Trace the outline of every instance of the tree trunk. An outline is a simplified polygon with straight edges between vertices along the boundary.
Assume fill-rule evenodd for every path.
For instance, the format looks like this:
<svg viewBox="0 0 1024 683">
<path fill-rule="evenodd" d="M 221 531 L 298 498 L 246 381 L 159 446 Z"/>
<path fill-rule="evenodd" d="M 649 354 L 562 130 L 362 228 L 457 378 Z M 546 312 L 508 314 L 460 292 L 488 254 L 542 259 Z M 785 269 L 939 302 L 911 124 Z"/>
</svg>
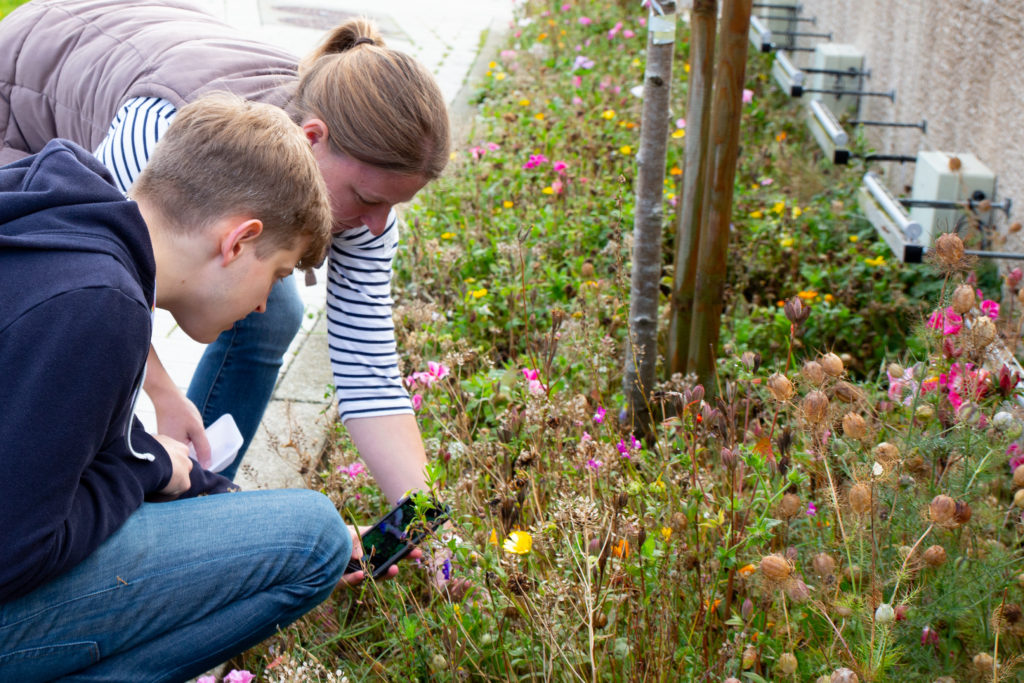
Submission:
<svg viewBox="0 0 1024 683">
<path fill-rule="evenodd" d="M 703 224 L 699 240 L 698 261 L 695 284 L 694 311 L 689 350 L 689 362 L 710 396 L 715 393 L 714 375 L 726 277 L 726 261 L 729 238 L 732 201 L 739 144 L 739 132 L 752 0 L 725 0 L 723 7 L 719 57 L 717 63 L 711 132 L 709 217 Z"/>
<path fill-rule="evenodd" d="M 680 212 L 676 230 L 676 246 L 670 329 L 668 344 L 669 373 L 685 373 L 693 370 L 688 361 L 690 355 L 689 346 L 701 222 L 708 172 L 708 130 L 710 126 L 718 0 L 695 0 L 691 14 L 690 73 L 686 111 L 685 159 L 680 196 Z"/>
<path fill-rule="evenodd" d="M 659 3 L 664 15 L 657 13 L 657 5 L 652 5 L 648 22 L 649 32 L 643 94 L 641 137 L 637 162 L 637 193 L 634 223 L 629 328 L 624 371 L 624 386 L 631 429 L 645 435 L 652 432 L 649 397 L 655 379 L 657 356 L 657 335 L 659 288 L 662 267 L 661 248 L 669 102 L 676 19 L 674 1 L 665 0 Z"/>
</svg>

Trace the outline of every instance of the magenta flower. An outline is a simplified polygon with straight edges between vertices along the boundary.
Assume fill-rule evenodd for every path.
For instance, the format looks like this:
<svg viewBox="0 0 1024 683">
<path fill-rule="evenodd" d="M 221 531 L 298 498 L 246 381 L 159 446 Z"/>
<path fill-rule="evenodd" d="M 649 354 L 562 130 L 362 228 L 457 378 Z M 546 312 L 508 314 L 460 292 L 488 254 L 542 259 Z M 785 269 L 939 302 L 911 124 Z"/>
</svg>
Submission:
<svg viewBox="0 0 1024 683">
<path fill-rule="evenodd" d="M 543 154 L 531 154 L 527 162 L 523 166 L 523 170 L 531 170 L 549 161 L 547 157 Z"/>
<path fill-rule="evenodd" d="M 196 679 L 196 683 L 216 683 L 216 677 L 212 675 L 208 675 L 206 676 L 202 676 Z"/>
<path fill-rule="evenodd" d="M 405 381 L 411 387 L 419 384 L 425 387 L 429 387 L 438 381 L 448 376 L 451 373 L 448 367 L 440 363 L 428 361 L 428 372 L 413 372 Z"/>
<path fill-rule="evenodd" d="M 993 319 L 997 319 L 1001 308 L 997 302 L 990 300 L 983 300 L 980 305 L 981 311 Z"/>
<path fill-rule="evenodd" d="M 807 516 L 814 516 L 817 512 L 817 508 L 813 502 L 809 502 L 806 512 Z"/>
<path fill-rule="evenodd" d="M 587 467 L 595 471 L 599 469 L 603 465 L 602 461 L 591 458 L 586 463 Z"/>
<path fill-rule="evenodd" d="M 487 142 L 486 144 L 486 148 L 490 151 L 496 151 L 500 149 L 500 145 L 496 143 L 492 142 Z"/>
<path fill-rule="evenodd" d="M 347 466 L 338 466 L 336 469 L 337 472 L 348 476 L 353 479 L 367 470 L 361 462 L 354 462 Z"/>
<path fill-rule="evenodd" d="M 470 152 L 474 160 L 478 160 L 484 156 L 486 152 L 481 146 L 475 146 L 470 148 Z"/>
<path fill-rule="evenodd" d="M 247 670 L 233 670 L 223 679 L 224 683 L 249 683 L 255 679 L 255 676 Z"/>
<path fill-rule="evenodd" d="M 553 170 L 560 174 L 564 174 L 568 166 L 567 162 L 561 161 L 557 161 L 553 163 Z"/>
<path fill-rule="evenodd" d="M 921 640 L 921 646 L 938 645 L 939 641 L 939 633 L 927 625 L 922 629 Z"/>
<path fill-rule="evenodd" d="M 414 394 L 411 398 L 411 402 L 412 406 L 415 411 L 419 411 L 422 407 L 423 399 L 422 395 L 418 394 Z"/>
<path fill-rule="evenodd" d="M 578 75 L 572 75 L 572 81 L 573 87 L 579 88 L 582 84 L 582 78 Z M 580 98 L 574 98 L 575 100 Z"/>
<path fill-rule="evenodd" d="M 910 405 L 912 401 L 913 396 L 917 391 L 918 385 L 914 378 L 914 368 L 906 368 L 902 376 L 897 377 L 887 371 L 887 375 L 889 382 L 888 396 L 892 401 L 901 403 L 904 405 Z"/>
<path fill-rule="evenodd" d="M 933 329 L 941 330 L 944 335 L 954 335 L 958 333 L 962 326 L 962 318 L 951 306 L 944 311 L 937 310 L 932 313 L 926 324 Z"/>
<path fill-rule="evenodd" d="M 603 423 L 604 418 L 607 412 L 605 408 L 599 405 L 593 417 L 593 421 L 599 424 Z"/>
<path fill-rule="evenodd" d="M 1009 463 L 1011 472 L 1015 471 L 1017 467 L 1024 463 L 1024 451 L 1019 444 L 1015 442 L 1016 443 L 1011 443 L 1006 452 L 1010 456 Z"/>
<path fill-rule="evenodd" d="M 566 12 L 564 11 L 569 11 L 572 7 L 572 5 L 568 3 L 566 3 L 561 6 L 561 11 Z"/>
<path fill-rule="evenodd" d="M 625 29 L 622 34 L 624 38 L 629 39 L 634 38 L 636 34 L 635 33 L 635 32 L 629 29 Z"/>
<path fill-rule="evenodd" d="M 593 20 L 588 17 L 584 16 L 582 16 L 578 18 L 578 23 L 585 26 L 593 24 Z"/>
<path fill-rule="evenodd" d="M 607 35 L 607 39 L 611 40 L 621 31 L 623 27 L 623 23 L 620 21 L 614 25 L 612 29 L 610 29 Z"/>
<path fill-rule="evenodd" d="M 524 376 L 528 382 L 528 389 L 531 395 L 537 396 L 543 394 L 547 391 L 547 387 L 539 380 L 539 371 L 535 369 L 524 368 L 522 371 Z"/>
</svg>

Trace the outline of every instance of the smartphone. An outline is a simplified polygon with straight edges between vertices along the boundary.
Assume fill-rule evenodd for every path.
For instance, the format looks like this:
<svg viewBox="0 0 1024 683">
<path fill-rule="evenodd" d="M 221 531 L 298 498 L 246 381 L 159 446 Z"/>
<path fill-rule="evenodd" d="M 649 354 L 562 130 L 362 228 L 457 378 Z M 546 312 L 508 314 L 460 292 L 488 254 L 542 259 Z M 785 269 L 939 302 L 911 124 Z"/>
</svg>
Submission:
<svg viewBox="0 0 1024 683">
<path fill-rule="evenodd" d="M 345 573 L 363 570 L 375 579 L 383 576 L 392 565 L 404 557 L 430 533 L 434 531 L 449 518 L 449 509 L 435 501 L 428 499 L 422 507 L 422 516 L 417 514 L 417 505 L 415 499 L 407 496 L 402 498 L 393 509 L 372 527 L 361 535 L 363 551 L 363 558 L 351 560 L 346 568 Z"/>
</svg>

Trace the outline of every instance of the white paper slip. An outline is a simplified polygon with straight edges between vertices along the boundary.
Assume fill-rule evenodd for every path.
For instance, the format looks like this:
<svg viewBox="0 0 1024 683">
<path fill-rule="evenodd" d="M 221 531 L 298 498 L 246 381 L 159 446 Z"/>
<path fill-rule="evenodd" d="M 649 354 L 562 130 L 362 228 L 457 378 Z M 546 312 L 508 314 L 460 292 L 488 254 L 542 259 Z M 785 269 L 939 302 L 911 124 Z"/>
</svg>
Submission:
<svg viewBox="0 0 1024 683">
<path fill-rule="evenodd" d="M 208 469 L 214 472 L 219 472 L 226 468 L 234 459 L 242 445 L 244 440 L 231 414 L 224 414 L 206 428 L 206 434 L 211 450 L 211 465 Z M 196 458 L 194 446 L 189 444 L 189 457 Z"/>
</svg>

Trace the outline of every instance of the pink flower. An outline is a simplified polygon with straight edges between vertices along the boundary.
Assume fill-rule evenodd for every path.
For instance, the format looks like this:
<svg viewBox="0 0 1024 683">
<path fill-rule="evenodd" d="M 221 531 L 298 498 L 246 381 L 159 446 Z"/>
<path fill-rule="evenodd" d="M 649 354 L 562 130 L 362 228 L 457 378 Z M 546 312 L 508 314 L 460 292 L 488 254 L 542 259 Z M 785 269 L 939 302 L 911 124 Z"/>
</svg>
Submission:
<svg viewBox="0 0 1024 683">
<path fill-rule="evenodd" d="M 249 683 L 254 680 L 255 676 L 247 670 L 237 671 L 239 670 L 233 670 L 223 679 L 224 683 Z"/>
<path fill-rule="evenodd" d="M 566 3 L 561 6 L 561 11 L 566 12 L 564 11 L 569 11 L 572 7 L 572 5 L 568 3 Z"/>
<path fill-rule="evenodd" d="M 484 148 L 478 146 L 474 146 L 469 150 L 474 160 L 478 160 L 484 156 L 486 152 L 485 152 Z"/>
<path fill-rule="evenodd" d="M 742 94 L 742 103 L 747 104 L 752 102 L 754 94 L 752 90 L 748 89 L 743 89 Z"/>
<path fill-rule="evenodd" d="M 415 411 L 419 411 L 422 407 L 423 399 L 422 395 L 418 394 L 414 394 L 411 398 L 411 402 L 412 406 Z"/>
<path fill-rule="evenodd" d="M 539 371 L 535 369 L 524 368 L 522 371 L 524 376 L 528 382 L 528 389 L 531 395 L 537 396 L 546 393 L 547 387 L 539 380 Z"/>
<path fill-rule="evenodd" d="M 528 161 L 523 166 L 523 170 L 530 170 L 548 162 L 548 158 L 542 154 L 531 154 Z"/>
<path fill-rule="evenodd" d="M 620 21 L 613 26 L 613 28 L 608 31 L 607 38 L 611 40 L 621 31 L 623 27 L 623 23 Z"/>
<path fill-rule="evenodd" d="M 516 58 L 517 54 L 515 50 L 506 49 L 501 51 L 499 56 L 503 60 L 510 60 Z"/>
<path fill-rule="evenodd" d="M 629 29 L 625 29 L 622 34 L 624 38 L 629 39 L 634 38 L 636 34 L 635 33 L 635 32 Z"/>
<path fill-rule="evenodd" d="M 1001 308 L 997 302 L 990 300 L 983 300 L 980 305 L 981 311 L 993 319 L 997 319 Z"/>
<path fill-rule="evenodd" d="M 599 424 L 603 423 L 604 418 L 606 414 L 606 410 L 603 406 L 599 406 L 596 411 L 593 417 L 593 421 Z"/>
<path fill-rule="evenodd" d="M 428 372 L 415 372 L 404 380 L 411 387 L 419 384 L 425 387 L 429 387 L 437 381 L 442 379 L 450 374 L 449 368 L 442 364 L 432 361 L 428 361 Z"/>
<path fill-rule="evenodd" d="M 568 166 L 567 162 L 561 161 L 557 161 L 553 163 L 553 170 L 560 174 L 564 174 Z"/>
<path fill-rule="evenodd" d="M 572 80 L 573 87 L 579 88 L 582 84 L 582 80 L 581 76 L 577 75 L 573 75 L 571 80 Z"/>
<path fill-rule="evenodd" d="M 686 128 L 686 119 L 684 118 L 681 118 L 677 119 L 676 124 L 677 128 L 684 129 Z"/>
<path fill-rule="evenodd" d="M 1009 463 L 1011 472 L 1015 471 L 1017 467 L 1024 463 L 1024 451 L 1019 444 L 1015 442 L 1016 443 L 1011 443 L 1006 452 L 1010 456 Z"/>
<path fill-rule="evenodd" d="M 560 194 L 563 192 L 564 186 L 561 180 L 555 179 L 551 184 L 552 191 L 556 194 Z"/>
<path fill-rule="evenodd" d="M 591 458 L 586 463 L 587 467 L 591 469 L 596 471 L 603 465 L 602 461 Z"/>
<path fill-rule="evenodd" d="M 593 68 L 595 64 L 593 60 L 583 55 L 576 55 L 572 69 L 574 71 L 581 69 L 589 70 Z"/>
<path fill-rule="evenodd" d="M 216 683 L 216 677 L 212 675 L 202 676 L 196 679 L 196 683 Z"/>
<path fill-rule="evenodd" d="M 938 645 L 939 641 L 939 633 L 927 625 L 922 629 L 921 640 L 921 646 Z"/>
<path fill-rule="evenodd" d="M 773 184 L 774 180 L 771 178 L 765 178 L 760 181 L 760 185 L 763 186 L 768 186 L 772 184 Z"/>
<path fill-rule="evenodd" d="M 339 473 L 344 474 L 353 479 L 367 470 L 361 462 L 354 462 L 347 466 L 338 466 L 336 470 Z"/>
<path fill-rule="evenodd" d="M 809 502 L 806 513 L 808 516 L 812 516 L 816 515 L 817 509 L 813 502 Z"/>
<path fill-rule="evenodd" d="M 962 326 L 962 317 L 953 310 L 952 307 L 948 307 L 944 312 L 939 310 L 933 311 L 926 324 L 933 329 L 940 330 L 946 335 L 954 335 L 958 333 Z"/>
<path fill-rule="evenodd" d="M 585 26 L 593 23 L 592 19 L 589 19 L 591 18 L 584 16 L 582 16 L 578 18 L 578 23 Z"/>
<path fill-rule="evenodd" d="M 887 371 L 887 375 L 889 382 L 888 396 L 892 401 L 901 403 L 904 405 L 910 405 L 912 401 L 913 396 L 917 391 L 918 385 L 914 378 L 914 372 L 913 368 L 906 368 L 902 376 L 897 377 Z"/>
<path fill-rule="evenodd" d="M 496 143 L 492 142 L 487 142 L 486 144 L 486 148 L 490 151 L 496 151 L 500 149 L 500 145 Z"/>
</svg>

